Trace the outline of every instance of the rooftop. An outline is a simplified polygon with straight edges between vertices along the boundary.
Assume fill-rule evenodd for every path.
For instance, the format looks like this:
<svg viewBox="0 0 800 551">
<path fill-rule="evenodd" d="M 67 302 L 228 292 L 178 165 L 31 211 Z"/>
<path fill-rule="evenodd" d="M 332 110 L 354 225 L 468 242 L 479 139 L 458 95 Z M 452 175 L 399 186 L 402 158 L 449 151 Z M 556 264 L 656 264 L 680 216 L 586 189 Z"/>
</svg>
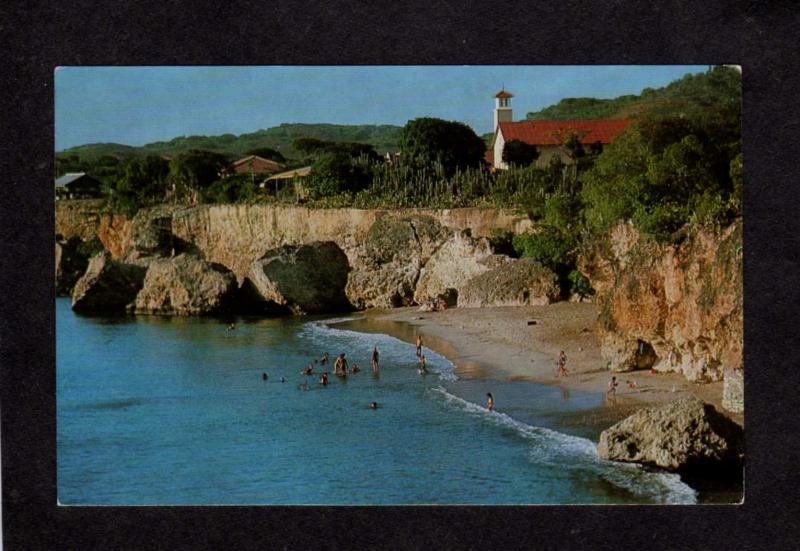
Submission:
<svg viewBox="0 0 800 551">
<path fill-rule="evenodd" d="M 631 121 L 627 119 L 600 119 L 590 120 L 581 120 L 531 121 L 505 122 L 499 124 L 505 141 L 518 140 L 535 145 L 559 145 L 563 143 L 564 134 L 571 132 L 577 132 L 582 144 L 591 144 L 599 141 L 604 144 L 610 143 L 630 125 Z"/>
</svg>

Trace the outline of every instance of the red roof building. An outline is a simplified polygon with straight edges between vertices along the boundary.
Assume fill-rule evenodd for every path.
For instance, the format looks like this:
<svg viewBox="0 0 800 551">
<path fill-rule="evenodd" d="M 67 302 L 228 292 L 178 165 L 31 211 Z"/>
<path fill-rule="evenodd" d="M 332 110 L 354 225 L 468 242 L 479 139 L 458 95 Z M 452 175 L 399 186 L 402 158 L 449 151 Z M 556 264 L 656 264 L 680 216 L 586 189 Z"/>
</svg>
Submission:
<svg viewBox="0 0 800 551">
<path fill-rule="evenodd" d="M 609 144 L 623 131 L 630 125 L 630 120 L 624 119 L 599 119 L 595 120 L 562 120 L 546 121 L 530 120 L 515 122 L 505 122 L 498 124 L 506 142 L 513 140 L 519 140 L 532 145 L 563 145 L 564 138 L 571 133 L 577 133 L 582 144 L 592 144 L 599 141 L 603 144 Z"/>
<path fill-rule="evenodd" d="M 495 95 L 494 126 L 495 131 L 490 155 L 487 151 L 485 160 L 492 159 L 493 168 L 508 168 L 502 160 L 504 144 L 510 141 L 517 140 L 537 147 L 540 154 L 536 164 L 547 165 L 553 157 L 560 156 L 564 163 L 572 162 L 563 147 L 564 141 L 570 134 L 576 133 L 582 144 L 589 145 L 599 142 L 604 145 L 609 144 L 632 123 L 627 119 L 540 120 L 513 121 L 510 99 L 514 95 L 503 89 Z"/>
<path fill-rule="evenodd" d="M 231 166 L 231 171 L 235 173 L 255 174 L 279 172 L 285 166 L 277 162 L 254 155 L 251 155 L 234 162 Z"/>
</svg>

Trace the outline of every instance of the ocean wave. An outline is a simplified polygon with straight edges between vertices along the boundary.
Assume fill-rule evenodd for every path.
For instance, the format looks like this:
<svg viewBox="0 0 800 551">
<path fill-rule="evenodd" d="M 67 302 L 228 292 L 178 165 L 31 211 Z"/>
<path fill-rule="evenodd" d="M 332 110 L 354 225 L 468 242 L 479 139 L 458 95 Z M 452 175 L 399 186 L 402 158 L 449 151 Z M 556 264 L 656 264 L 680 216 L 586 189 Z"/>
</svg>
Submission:
<svg viewBox="0 0 800 551">
<path fill-rule="evenodd" d="M 377 345 L 382 358 L 381 362 L 387 362 L 389 358 L 414 358 L 415 346 L 392 336 L 381 333 L 364 333 L 347 329 L 338 328 L 333 324 L 354 319 L 350 318 L 336 318 L 332 320 L 312 321 L 303 325 L 299 332 L 300 336 L 310 340 L 318 346 L 327 347 L 332 340 L 340 343 L 349 350 L 348 356 L 371 354 L 373 346 Z M 454 372 L 455 366 L 450 360 L 426 347 L 425 353 L 428 371 L 438 376 L 441 381 L 454 381 L 459 379 Z"/>
<path fill-rule="evenodd" d="M 450 393 L 442 387 L 432 387 L 430 391 L 443 398 L 446 404 L 469 414 L 478 416 L 487 422 L 515 431 L 521 437 L 531 441 L 529 456 L 534 463 L 556 465 L 561 469 L 588 470 L 607 482 L 658 503 L 673 504 L 696 504 L 696 491 L 681 481 L 679 476 L 671 473 L 650 471 L 639 465 L 614 462 L 601 459 L 597 454 L 595 445 L 591 440 L 558 432 L 547 428 L 532 426 L 519 421 L 502 412 L 490 411 L 487 408 L 463 399 Z"/>
</svg>

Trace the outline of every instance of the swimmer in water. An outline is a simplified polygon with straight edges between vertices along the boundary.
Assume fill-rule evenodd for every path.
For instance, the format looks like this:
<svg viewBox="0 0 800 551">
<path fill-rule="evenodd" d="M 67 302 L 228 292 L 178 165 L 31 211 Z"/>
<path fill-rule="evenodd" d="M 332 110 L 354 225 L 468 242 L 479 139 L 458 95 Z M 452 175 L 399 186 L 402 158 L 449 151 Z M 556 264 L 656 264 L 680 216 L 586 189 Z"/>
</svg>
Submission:
<svg viewBox="0 0 800 551">
<path fill-rule="evenodd" d="M 378 403 L 374 401 L 372 402 L 371 402 L 369 407 L 374 410 L 377 409 L 378 409 Z"/>
<path fill-rule="evenodd" d="M 493 411 L 494 404 L 493 397 L 491 393 L 487 393 L 487 408 L 489 411 Z"/>
<path fill-rule="evenodd" d="M 350 370 L 350 372 L 351 374 L 358 373 L 360 370 L 355 362 L 354 362 Z"/>
<path fill-rule="evenodd" d="M 417 334 L 416 345 L 416 353 L 417 357 L 421 357 L 422 356 L 422 352 L 423 342 L 421 335 Z"/>
<path fill-rule="evenodd" d="M 268 379 L 268 375 L 266 373 L 262 373 L 262 380 L 266 381 Z"/>
<path fill-rule="evenodd" d="M 329 360 L 329 353 L 327 352 L 325 352 L 320 360 L 320 364 L 324 366 L 327 365 L 327 364 Z"/>
<path fill-rule="evenodd" d="M 281 379 L 281 383 L 285 383 L 285 379 L 282 375 Z"/>
<path fill-rule="evenodd" d="M 321 375 L 319 382 L 320 385 L 326 386 L 328 383 L 328 374 L 329 373 L 325 372 Z"/>
<path fill-rule="evenodd" d="M 425 356 L 423 355 L 419 357 L 419 363 L 420 365 L 419 369 L 419 373 L 424 375 L 427 374 L 426 361 Z"/>
<path fill-rule="evenodd" d="M 339 376 L 347 376 L 347 361 L 345 358 L 345 353 L 341 353 L 335 361 L 334 366 L 334 373 Z"/>
</svg>

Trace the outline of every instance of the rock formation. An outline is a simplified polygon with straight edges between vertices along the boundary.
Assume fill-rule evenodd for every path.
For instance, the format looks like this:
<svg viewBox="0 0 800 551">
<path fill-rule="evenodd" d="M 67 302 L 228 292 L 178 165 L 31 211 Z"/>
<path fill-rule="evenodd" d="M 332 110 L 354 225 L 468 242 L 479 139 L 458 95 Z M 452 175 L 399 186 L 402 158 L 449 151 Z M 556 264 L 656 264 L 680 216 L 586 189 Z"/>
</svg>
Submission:
<svg viewBox="0 0 800 551">
<path fill-rule="evenodd" d="M 76 283 L 72 295 L 72 307 L 75 311 L 86 312 L 122 312 L 132 307 L 137 295 L 143 284 L 146 269 L 141 266 L 114 261 L 109 252 L 101 252 L 91 258 L 85 273 Z"/>
<path fill-rule="evenodd" d="M 560 290 L 556 275 L 533 258 L 526 258 L 517 260 L 510 260 L 471 279 L 463 286 L 458 295 L 458 307 L 465 307 L 543 305 L 559 300 Z"/>
<path fill-rule="evenodd" d="M 743 369 L 727 369 L 724 371 L 723 384 L 723 389 L 722 406 L 727 410 L 736 413 L 742 413 L 744 409 L 743 397 L 744 393 L 744 377 Z"/>
<path fill-rule="evenodd" d="M 363 242 L 352 252 L 353 270 L 348 281 L 346 292 L 352 304 L 358 308 L 407 306 L 413 304 L 415 291 L 422 267 L 451 234 L 450 230 L 442 227 L 434 218 L 427 216 L 407 216 L 401 217 L 385 214 L 377 219 L 367 233 Z"/>
<path fill-rule="evenodd" d="M 598 330 L 602 345 L 601 352 L 612 370 L 650 369 L 679 372 L 692 381 L 721 381 L 725 369 L 742 368 L 743 324 L 742 299 L 742 227 L 740 221 L 721 231 L 690 229 L 682 242 L 675 244 L 658 244 L 641 236 L 630 224 L 618 224 L 606 239 L 599 243 L 590 255 L 581 258 L 579 267 L 595 289 L 599 313 Z"/>
<path fill-rule="evenodd" d="M 504 264 L 510 261 L 508 256 L 494 254 L 487 238 L 474 239 L 462 232 L 457 232 L 433 254 L 425 265 L 421 268 L 414 295 L 414 300 L 419 304 L 425 303 L 451 289 L 458 293 L 473 278 L 493 268 Z"/>
<path fill-rule="evenodd" d="M 142 314 L 200 315 L 216 313 L 224 309 L 231 304 L 238 287 L 235 275 L 222 265 L 209 263 L 194 255 L 188 254 L 181 254 L 172 258 L 159 258 L 150 261 L 142 287 L 135 298 L 135 312 Z"/>
<path fill-rule="evenodd" d="M 250 283 L 264 301 L 267 308 L 271 305 L 283 306 L 295 314 L 306 314 L 341 311 L 347 310 L 351 308 L 344 291 L 348 278 L 349 266 L 347 256 L 334 242 L 327 241 L 298 246 L 287 245 L 268 251 L 263 257 L 252 264 L 248 277 Z"/>
<path fill-rule="evenodd" d="M 602 432 L 597 447 L 598 455 L 605 459 L 654 465 L 669 470 L 685 472 L 723 472 L 727 470 L 740 468 L 744 450 L 743 429 L 724 415 L 716 411 L 714 407 L 695 398 L 683 398 L 664 405 L 642 409 Z"/>
</svg>

